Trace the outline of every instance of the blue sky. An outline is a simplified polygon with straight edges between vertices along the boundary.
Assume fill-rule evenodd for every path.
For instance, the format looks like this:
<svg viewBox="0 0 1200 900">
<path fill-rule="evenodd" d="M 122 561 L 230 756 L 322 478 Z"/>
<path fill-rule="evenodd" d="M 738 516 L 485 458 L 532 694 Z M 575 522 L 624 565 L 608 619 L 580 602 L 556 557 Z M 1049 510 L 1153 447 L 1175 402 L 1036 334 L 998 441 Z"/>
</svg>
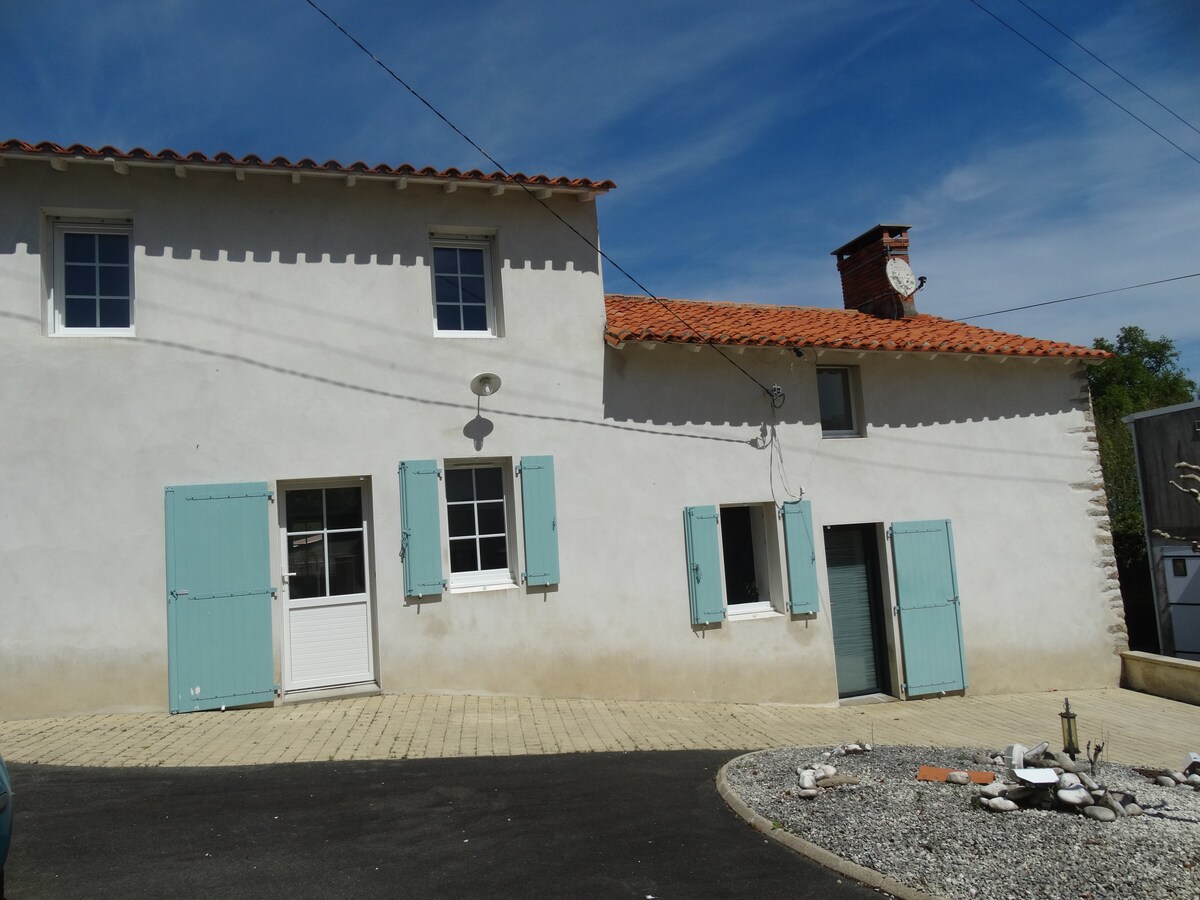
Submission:
<svg viewBox="0 0 1200 900">
<path fill-rule="evenodd" d="M 604 250 L 659 296 L 827 306 L 840 306 L 840 287 L 830 251 L 881 221 L 910 224 L 912 268 L 930 280 L 917 299 L 919 310 L 953 318 L 1200 272 L 1200 166 L 1065 72 L 966 0 L 857 0 L 525 2 L 381 3 L 364 0 L 318 0 L 331 14 L 511 171 L 615 180 L 619 188 L 598 202 Z M 0 6 L 0 138 L 318 159 L 492 169 L 484 160 L 301 0 L 7 1 Z M 1025 0 L 1043 15 L 1190 123 L 1200 129 L 1200 6 L 1188 0 Z M 1200 277 L 972 321 L 987 327 L 1085 344 L 1131 323 L 1174 340 L 1194 378 L 1200 380 Z M 978 0 L 1197 158 L 1200 135 L 1143 97 L 1013 0 Z M 639 292 L 616 271 L 605 270 L 608 291 Z"/>
</svg>

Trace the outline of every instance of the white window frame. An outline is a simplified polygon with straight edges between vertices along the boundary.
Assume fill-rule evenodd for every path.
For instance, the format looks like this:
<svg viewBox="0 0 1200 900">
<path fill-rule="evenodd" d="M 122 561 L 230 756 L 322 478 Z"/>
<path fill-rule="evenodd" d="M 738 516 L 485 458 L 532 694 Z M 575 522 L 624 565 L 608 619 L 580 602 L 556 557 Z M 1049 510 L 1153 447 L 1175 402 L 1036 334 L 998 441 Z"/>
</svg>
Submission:
<svg viewBox="0 0 1200 900">
<path fill-rule="evenodd" d="M 718 509 L 720 520 L 719 530 L 723 526 L 726 510 L 733 508 L 746 508 L 751 510 L 751 540 L 755 550 L 761 552 L 761 558 L 755 553 L 756 581 L 759 585 L 760 597 L 765 591 L 766 599 L 741 603 L 730 603 L 725 577 L 726 563 L 723 531 L 719 531 L 722 586 L 722 594 L 728 621 L 778 617 L 783 615 L 780 605 L 785 593 L 781 572 L 783 546 L 779 533 L 778 518 L 774 503 L 722 503 Z"/>
<path fill-rule="evenodd" d="M 822 423 L 822 438 L 856 438 L 864 436 L 861 408 L 859 367 L 855 366 L 819 366 L 816 370 L 818 381 L 817 392 L 819 421 L 824 418 L 820 400 L 820 373 L 828 371 L 837 371 L 845 374 L 846 403 L 850 413 L 851 425 L 850 429 L 826 429 Z"/>
<path fill-rule="evenodd" d="M 52 336 L 73 337 L 132 337 L 136 335 L 136 302 L 133 225 L 129 219 L 54 216 L 51 220 L 53 245 L 50 286 L 48 302 L 49 332 Z M 129 237 L 129 312 L 130 324 L 126 327 L 68 327 L 65 323 L 65 259 L 64 236 L 68 233 L 91 234 L 121 234 Z"/>
<path fill-rule="evenodd" d="M 447 477 L 443 480 L 441 502 L 446 531 L 444 537 L 447 589 L 452 593 L 518 588 L 514 575 L 514 561 L 517 557 L 515 504 L 514 495 L 513 464 L 511 459 L 487 458 L 480 459 L 444 460 L 443 464 Z M 501 472 L 504 505 L 505 539 L 507 567 L 454 573 L 450 551 L 450 503 L 448 499 L 448 477 L 450 470 L 497 468 Z"/>
<path fill-rule="evenodd" d="M 429 266 L 431 283 L 432 321 L 435 336 L 473 339 L 498 337 L 500 333 L 495 284 L 496 276 L 492 264 L 491 241 L 486 239 L 447 237 L 434 234 L 430 236 Z M 485 301 L 487 321 L 486 330 L 460 330 L 439 328 L 437 316 L 437 274 L 434 261 L 435 251 L 440 248 L 477 250 L 482 252 Z"/>
</svg>

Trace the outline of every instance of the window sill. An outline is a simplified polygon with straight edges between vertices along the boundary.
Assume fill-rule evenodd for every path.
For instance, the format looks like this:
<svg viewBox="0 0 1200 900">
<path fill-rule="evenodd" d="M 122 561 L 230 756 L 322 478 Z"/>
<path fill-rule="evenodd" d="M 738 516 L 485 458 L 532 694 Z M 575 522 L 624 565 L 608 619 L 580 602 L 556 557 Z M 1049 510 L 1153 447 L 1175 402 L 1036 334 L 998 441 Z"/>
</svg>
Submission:
<svg viewBox="0 0 1200 900">
<path fill-rule="evenodd" d="M 865 438 L 866 434 L 855 432 L 822 432 L 822 439 L 854 439 Z"/>
<path fill-rule="evenodd" d="M 133 328 L 63 328 L 50 332 L 51 337 L 64 337 L 68 338 L 91 337 L 123 337 L 132 338 L 137 336 Z"/>
<path fill-rule="evenodd" d="M 435 330 L 434 336 L 440 338 L 492 339 L 496 339 L 500 336 L 492 332 L 476 331 L 443 331 Z"/>
<path fill-rule="evenodd" d="M 757 609 L 747 610 L 743 612 L 736 611 L 731 608 L 727 608 L 726 617 L 728 621 L 742 621 L 755 619 L 774 618 L 782 618 L 784 615 L 774 608 L 766 609 Z"/>
<path fill-rule="evenodd" d="M 448 590 L 449 594 L 461 594 L 485 592 L 494 592 L 517 589 L 518 585 L 514 582 L 502 582 L 482 585 L 449 585 Z"/>
</svg>

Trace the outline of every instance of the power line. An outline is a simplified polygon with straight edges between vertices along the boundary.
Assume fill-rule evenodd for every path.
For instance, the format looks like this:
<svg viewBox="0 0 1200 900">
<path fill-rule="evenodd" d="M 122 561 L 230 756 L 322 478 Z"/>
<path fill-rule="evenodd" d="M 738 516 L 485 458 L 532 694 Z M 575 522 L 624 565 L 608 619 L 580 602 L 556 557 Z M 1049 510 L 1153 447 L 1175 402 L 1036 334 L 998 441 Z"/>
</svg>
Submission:
<svg viewBox="0 0 1200 900">
<path fill-rule="evenodd" d="M 1173 277 L 1139 284 L 1053 300 L 1040 302 L 963 317 L 960 321 L 965 321 L 1007 313 L 1062 303 L 1070 301 L 1115 293 L 1192 278 L 1200 277 L 1200 272 L 1187 275 Z"/>
<path fill-rule="evenodd" d="M 1053 29 L 1111 72 L 1196 133 L 1200 135 L 1200 130 L 1132 81 L 1107 63 L 1060 28 L 1023 0 L 1016 0 L 1023 6 L 1047 25 Z"/>
<path fill-rule="evenodd" d="M 1200 166 L 1200 159 L 1186 150 L 1089 81 L 1052 55 L 1003 19 L 984 6 L 977 0 L 968 0 L 974 5 L 1043 55 L 1119 109 L 1196 163 Z"/>
<path fill-rule="evenodd" d="M 325 19 L 398 83 L 502 173 L 512 179 L 512 173 L 475 141 L 459 128 L 414 88 L 319 6 L 314 0 L 304 1 Z M 516 181 L 526 195 L 582 240 L 585 244 L 688 329 L 699 336 L 699 332 L 662 299 L 658 297 L 602 250 L 592 241 L 535 194 L 523 181 Z M 779 386 L 767 387 L 721 350 L 708 338 L 701 342 L 710 348 L 759 387 L 772 401 L 772 405 L 777 408 L 782 405 L 784 396 Z"/>
</svg>

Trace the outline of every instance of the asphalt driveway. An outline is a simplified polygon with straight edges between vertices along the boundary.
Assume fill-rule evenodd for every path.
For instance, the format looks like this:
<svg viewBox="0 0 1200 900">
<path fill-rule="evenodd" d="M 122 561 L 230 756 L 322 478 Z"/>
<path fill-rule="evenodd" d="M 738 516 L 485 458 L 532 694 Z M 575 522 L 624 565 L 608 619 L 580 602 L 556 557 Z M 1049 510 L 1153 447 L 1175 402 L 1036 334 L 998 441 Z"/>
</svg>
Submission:
<svg viewBox="0 0 1200 900">
<path fill-rule="evenodd" d="M 333 897 L 742 898 L 878 898 L 879 894 L 832 874 L 752 830 L 726 807 L 712 784 L 717 769 L 739 753 L 723 750 L 291 764 L 249 767 L 134 769 L 13 765 L 16 817 L 7 880 L 8 900 L 68 897 L 328 898 Z"/>
</svg>

